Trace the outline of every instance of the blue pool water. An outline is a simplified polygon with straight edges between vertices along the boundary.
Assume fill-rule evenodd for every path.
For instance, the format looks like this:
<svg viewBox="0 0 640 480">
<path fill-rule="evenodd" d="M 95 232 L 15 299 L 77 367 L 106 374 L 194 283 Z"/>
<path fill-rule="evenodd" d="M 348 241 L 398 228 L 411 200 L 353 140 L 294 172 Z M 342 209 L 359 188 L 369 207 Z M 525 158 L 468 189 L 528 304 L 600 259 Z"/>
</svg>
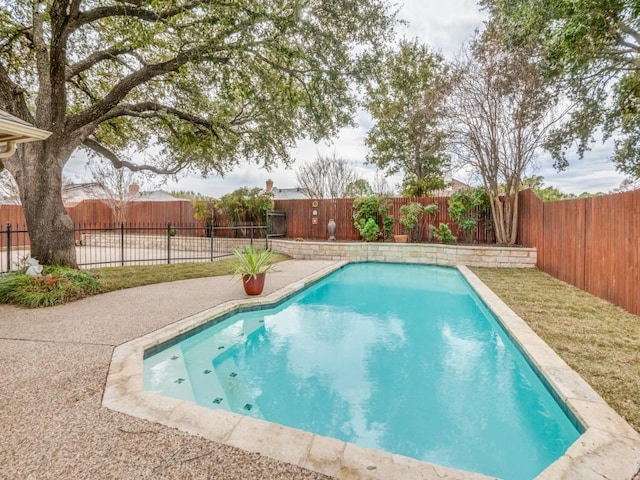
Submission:
<svg viewBox="0 0 640 480">
<path fill-rule="evenodd" d="M 238 314 L 146 357 L 144 368 L 144 388 L 212 408 L 220 408 L 354 443 L 434 463 L 508 479 L 529 480 L 561 456 L 580 434 L 521 354 L 457 270 L 430 266 L 363 263 L 346 266 L 276 307 Z"/>
</svg>

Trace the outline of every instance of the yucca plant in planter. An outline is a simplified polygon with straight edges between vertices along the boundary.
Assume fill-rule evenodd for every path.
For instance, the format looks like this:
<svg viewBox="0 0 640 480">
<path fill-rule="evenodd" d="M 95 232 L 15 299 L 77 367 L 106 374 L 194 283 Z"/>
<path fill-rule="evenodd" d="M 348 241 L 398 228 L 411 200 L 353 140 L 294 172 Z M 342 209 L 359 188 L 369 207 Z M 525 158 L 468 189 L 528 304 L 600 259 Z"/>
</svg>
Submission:
<svg viewBox="0 0 640 480">
<path fill-rule="evenodd" d="M 264 250 L 258 250 L 251 246 L 247 246 L 242 250 L 234 248 L 233 253 L 236 258 L 233 264 L 234 268 L 234 274 L 232 278 L 238 277 L 242 278 L 242 282 L 247 295 L 259 295 L 263 291 L 266 273 L 275 271 L 274 265 L 270 264 L 269 262 L 273 254 L 272 250 L 268 249 Z"/>
</svg>

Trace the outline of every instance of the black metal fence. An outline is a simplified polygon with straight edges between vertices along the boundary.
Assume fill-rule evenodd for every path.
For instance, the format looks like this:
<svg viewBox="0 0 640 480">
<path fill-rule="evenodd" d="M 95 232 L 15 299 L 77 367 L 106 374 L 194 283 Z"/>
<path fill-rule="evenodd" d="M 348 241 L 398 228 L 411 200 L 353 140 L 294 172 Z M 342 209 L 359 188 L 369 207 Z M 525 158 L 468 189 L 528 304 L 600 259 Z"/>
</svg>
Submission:
<svg viewBox="0 0 640 480">
<path fill-rule="evenodd" d="M 233 249 L 252 246 L 268 248 L 268 240 L 270 236 L 280 236 L 279 229 L 273 226 L 248 224 L 230 227 L 211 226 L 204 229 L 201 225 L 174 225 L 169 223 L 162 225 L 143 224 L 95 225 L 85 225 L 79 224 L 74 226 L 74 235 L 76 246 L 76 258 L 79 266 L 84 268 L 114 266 L 212 261 L 233 255 Z M 6 224 L 5 228 L 0 225 L 0 273 L 22 268 L 26 259 L 31 255 L 29 234 L 25 226 Z"/>
</svg>

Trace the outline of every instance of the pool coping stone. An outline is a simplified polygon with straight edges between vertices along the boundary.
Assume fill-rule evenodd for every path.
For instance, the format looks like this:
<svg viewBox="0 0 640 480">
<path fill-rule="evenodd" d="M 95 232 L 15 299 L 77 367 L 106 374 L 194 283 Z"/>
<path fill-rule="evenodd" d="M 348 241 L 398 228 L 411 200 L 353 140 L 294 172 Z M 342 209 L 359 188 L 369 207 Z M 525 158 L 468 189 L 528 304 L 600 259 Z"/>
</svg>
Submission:
<svg viewBox="0 0 640 480">
<path fill-rule="evenodd" d="M 104 407 L 170 427 L 217 442 L 260 454 L 340 479 L 402 480 L 431 479 L 478 480 L 492 478 L 481 474 L 453 469 L 382 451 L 363 448 L 353 444 L 223 410 L 211 410 L 193 403 L 164 396 L 143 390 L 143 359 L 146 351 L 156 348 L 177 336 L 210 322 L 212 317 L 225 317 L 242 309 L 250 309 L 279 304 L 299 291 L 350 263 L 342 260 L 268 295 L 226 302 L 183 319 L 116 347 L 113 353 L 102 401 Z M 631 479 L 640 469 L 640 435 L 623 419 L 517 315 L 473 273 L 466 266 L 458 265 L 457 269 L 499 320 L 508 334 L 529 357 L 532 364 L 585 430 L 565 454 L 536 477 L 540 480 L 573 479 Z"/>
</svg>

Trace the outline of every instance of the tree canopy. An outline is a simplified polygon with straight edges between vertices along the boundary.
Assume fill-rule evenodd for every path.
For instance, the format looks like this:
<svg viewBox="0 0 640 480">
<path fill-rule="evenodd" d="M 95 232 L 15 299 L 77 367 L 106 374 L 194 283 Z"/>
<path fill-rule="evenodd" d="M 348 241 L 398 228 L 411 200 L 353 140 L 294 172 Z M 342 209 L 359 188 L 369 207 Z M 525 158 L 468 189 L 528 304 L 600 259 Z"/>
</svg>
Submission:
<svg viewBox="0 0 640 480">
<path fill-rule="evenodd" d="M 288 149 L 300 138 L 318 139 L 329 137 L 351 122 L 356 102 L 353 82 L 363 80 L 375 59 L 375 53 L 391 36 L 395 20 L 387 0 L 355 0 L 347 2 L 328 0 L 235 0 L 229 3 L 206 0 L 176 0 L 168 3 L 149 0 L 0 0 L 0 108 L 53 134 L 46 141 L 20 146 L 15 156 L 1 161 L 18 182 L 31 236 L 32 252 L 43 263 L 75 264 L 70 219 L 66 215 L 59 195 L 62 169 L 74 150 L 82 147 L 110 160 L 116 168 L 145 169 L 160 173 L 175 173 L 188 168 L 206 174 L 227 172 L 244 159 L 267 167 L 291 161 Z M 131 160 L 134 153 L 151 151 L 143 164 Z"/>
<path fill-rule="evenodd" d="M 367 83 L 365 105 L 376 122 L 367 135 L 365 142 L 370 149 L 367 159 L 368 163 L 374 164 L 388 175 L 403 172 L 403 188 L 405 195 L 422 196 L 444 187 L 444 172 L 449 160 L 446 154 L 446 133 L 439 123 L 445 99 L 449 89 L 448 69 L 443 58 L 416 40 L 411 41 L 401 40 L 398 50 L 388 50 L 371 82 Z"/>
<path fill-rule="evenodd" d="M 567 152 L 575 145 L 580 156 L 589 148 L 595 134 L 602 130 L 605 138 L 615 137 L 615 151 L 613 160 L 619 170 L 636 178 L 640 178 L 640 4 L 634 0 L 482 0 L 482 5 L 504 26 L 506 46 L 518 48 L 523 45 L 534 45 L 546 74 L 564 85 L 569 100 L 579 106 L 572 114 L 571 120 L 558 129 L 550 136 L 547 145 L 555 160 L 556 167 L 562 169 L 567 166 Z"/>
</svg>

